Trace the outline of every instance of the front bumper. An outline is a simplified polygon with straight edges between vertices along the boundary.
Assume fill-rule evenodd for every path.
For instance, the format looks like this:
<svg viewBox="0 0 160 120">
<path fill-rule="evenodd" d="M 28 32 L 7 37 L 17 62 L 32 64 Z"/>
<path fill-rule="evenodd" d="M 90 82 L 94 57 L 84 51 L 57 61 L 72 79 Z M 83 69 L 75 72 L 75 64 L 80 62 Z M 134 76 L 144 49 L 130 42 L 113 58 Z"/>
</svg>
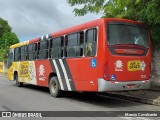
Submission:
<svg viewBox="0 0 160 120">
<path fill-rule="evenodd" d="M 136 90 L 145 89 L 149 89 L 150 87 L 150 80 L 137 81 L 123 82 L 111 81 L 107 81 L 101 78 L 99 78 L 98 81 L 98 91 L 100 92 L 115 91 L 123 91 Z"/>
</svg>

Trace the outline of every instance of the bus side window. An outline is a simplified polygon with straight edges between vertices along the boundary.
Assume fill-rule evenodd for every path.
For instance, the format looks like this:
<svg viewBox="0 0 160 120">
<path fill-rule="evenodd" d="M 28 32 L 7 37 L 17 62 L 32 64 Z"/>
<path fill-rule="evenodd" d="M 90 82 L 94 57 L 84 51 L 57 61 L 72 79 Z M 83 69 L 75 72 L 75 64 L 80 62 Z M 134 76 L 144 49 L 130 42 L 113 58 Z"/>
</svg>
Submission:
<svg viewBox="0 0 160 120">
<path fill-rule="evenodd" d="M 65 57 L 79 57 L 83 55 L 83 50 L 84 36 L 84 32 L 82 31 L 80 32 L 74 33 L 66 36 L 65 39 L 66 39 L 65 48 Z"/>
<path fill-rule="evenodd" d="M 46 39 L 45 41 L 41 41 L 39 44 L 39 55 L 38 59 L 47 59 L 48 57 L 48 41 Z"/>
<path fill-rule="evenodd" d="M 13 52 L 10 52 L 8 55 L 7 66 L 8 70 L 12 64 L 13 60 Z"/>
<path fill-rule="evenodd" d="M 30 44 L 28 47 L 28 60 L 35 60 L 37 55 L 37 51 L 36 53 L 37 48 L 37 44 Z"/>
<path fill-rule="evenodd" d="M 62 36 L 63 37 L 54 38 L 51 40 L 50 49 L 50 57 L 53 58 L 62 58 L 63 56 L 63 51 L 64 41 L 64 37 Z"/>
<path fill-rule="evenodd" d="M 84 46 L 84 32 L 82 31 L 78 33 L 78 37 L 79 41 L 78 39 L 79 43 L 79 47 L 76 48 L 78 48 L 77 52 L 77 56 L 83 56 Z"/>
<path fill-rule="evenodd" d="M 27 62 L 28 58 L 28 46 L 26 44 L 25 49 L 25 59 Z"/>
<path fill-rule="evenodd" d="M 22 46 L 21 49 L 20 60 L 22 61 L 26 61 L 27 59 L 27 46 Z"/>
<path fill-rule="evenodd" d="M 28 60 L 32 60 L 32 53 L 31 55 L 32 51 L 32 45 L 31 43 L 28 47 Z"/>
<path fill-rule="evenodd" d="M 32 45 L 32 47 L 33 53 L 32 51 L 33 56 L 33 60 L 35 60 L 37 57 L 37 44 L 36 43 Z"/>
<path fill-rule="evenodd" d="M 24 46 L 21 47 L 20 57 L 20 61 L 24 61 Z"/>
<path fill-rule="evenodd" d="M 15 48 L 15 50 L 14 54 L 15 52 L 14 57 L 14 61 L 16 62 L 20 60 L 20 49 L 19 48 Z"/>
<path fill-rule="evenodd" d="M 91 29 L 90 29 L 86 31 L 86 37 L 85 52 L 85 56 L 95 56 L 96 55 L 97 41 L 97 29 L 95 28 Z"/>
</svg>

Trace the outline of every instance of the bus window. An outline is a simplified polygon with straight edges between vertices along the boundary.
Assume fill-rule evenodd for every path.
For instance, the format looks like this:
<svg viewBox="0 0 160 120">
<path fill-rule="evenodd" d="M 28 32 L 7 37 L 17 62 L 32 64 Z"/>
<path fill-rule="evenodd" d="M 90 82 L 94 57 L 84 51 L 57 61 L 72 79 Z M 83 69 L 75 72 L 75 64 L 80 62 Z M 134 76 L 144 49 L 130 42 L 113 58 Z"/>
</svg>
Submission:
<svg viewBox="0 0 160 120">
<path fill-rule="evenodd" d="M 79 43 L 79 48 L 77 54 L 78 56 L 82 56 L 83 55 L 84 47 L 84 32 L 80 32 L 78 35 Z"/>
<path fill-rule="evenodd" d="M 37 44 L 32 44 L 28 46 L 28 59 L 31 60 L 35 60 L 37 55 L 37 51 L 36 53 L 37 48 Z"/>
<path fill-rule="evenodd" d="M 11 52 L 8 54 L 7 67 L 8 68 L 12 65 L 13 59 L 13 52 Z"/>
<path fill-rule="evenodd" d="M 108 43 L 109 45 L 126 44 L 131 44 L 138 45 L 148 48 L 149 46 L 148 32 L 147 29 L 143 28 L 144 27 L 128 24 L 124 24 L 108 23 L 108 30 L 107 28 L 108 36 Z"/>
<path fill-rule="evenodd" d="M 81 32 L 75 33 L 68 35 L 65 37 L 66 41 L 65 46 L 65 57 L 79 57 L 83 55 L 83 49 L 84 37 L 84 33 L 82 30 Z"/>
<path fill-rule="evenodd" d="M 64 37 L 57 37 L 59 38 L 54 38 L 51 40 L 50 49 L 51 47 L 50 52 L 50 57 L 53 58 L 62 58 L 63 56 L 63 51 L 64 41 Z"/>
<path fill-rule="evenodd" d="M 91 29 L 90 29 L 86 31 L 86 37 L 85 52 L 85 56 L 95 56 L 96 55 L 97 41 L 97 29 L 95 28 Z"/>
<path fill-rule="evenodd" d="M 20 49 L 19 48 L 15 48 L 14 61 L 16 62 L 20 60 Z"/>
<path fill-rule="evenodd" d="M 21 49 L 21 53 L 20 57 L 21 61 L 23 61 L 27 60 L 27 46 L 22 46 Z"/>
<path fill-rule="evenodd" d="M 48 41 L 44 40 L 46 41 L 41 41 L 39 44 L 39 50 L 38 59 L 47 59 L 48 57 Z"/>
</svg>

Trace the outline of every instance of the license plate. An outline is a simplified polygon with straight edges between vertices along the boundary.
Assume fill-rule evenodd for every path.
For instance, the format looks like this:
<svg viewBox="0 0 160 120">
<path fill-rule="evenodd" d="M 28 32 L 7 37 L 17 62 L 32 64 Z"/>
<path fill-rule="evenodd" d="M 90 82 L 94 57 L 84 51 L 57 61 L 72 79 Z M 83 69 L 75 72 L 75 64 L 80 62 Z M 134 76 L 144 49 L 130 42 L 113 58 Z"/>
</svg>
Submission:
<svg viewBox="0 0 160 120">
<path fill-rule="evenodd" d="M 130 88 L 135 88 L 135 84 L 128 84 L 127 86 L 128 90 Z"/>
<path fill-rule="evenodd" d="M 128 71 L 136 71 L 141 70 L 140 65 L 141 65 L 141 61 L 139 60 L 135 60 L 133 61 L 128 61 L 127 65 L 128 67 Z"/>
</svg>

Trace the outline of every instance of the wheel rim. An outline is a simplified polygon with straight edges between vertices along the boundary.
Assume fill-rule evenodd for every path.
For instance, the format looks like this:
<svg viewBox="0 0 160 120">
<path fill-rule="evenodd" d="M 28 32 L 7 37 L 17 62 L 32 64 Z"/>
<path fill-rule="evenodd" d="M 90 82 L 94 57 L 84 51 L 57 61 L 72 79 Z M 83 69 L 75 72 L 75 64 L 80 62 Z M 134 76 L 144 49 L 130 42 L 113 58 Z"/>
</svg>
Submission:
<svg viewBox="0 0 160 120">
<path fill-rule="evenodd" d="M 56 82 L 52 82 L 51 87 L 51 91 L 54 93 L 56 93 L 57 86 Z"/>
</svg>

